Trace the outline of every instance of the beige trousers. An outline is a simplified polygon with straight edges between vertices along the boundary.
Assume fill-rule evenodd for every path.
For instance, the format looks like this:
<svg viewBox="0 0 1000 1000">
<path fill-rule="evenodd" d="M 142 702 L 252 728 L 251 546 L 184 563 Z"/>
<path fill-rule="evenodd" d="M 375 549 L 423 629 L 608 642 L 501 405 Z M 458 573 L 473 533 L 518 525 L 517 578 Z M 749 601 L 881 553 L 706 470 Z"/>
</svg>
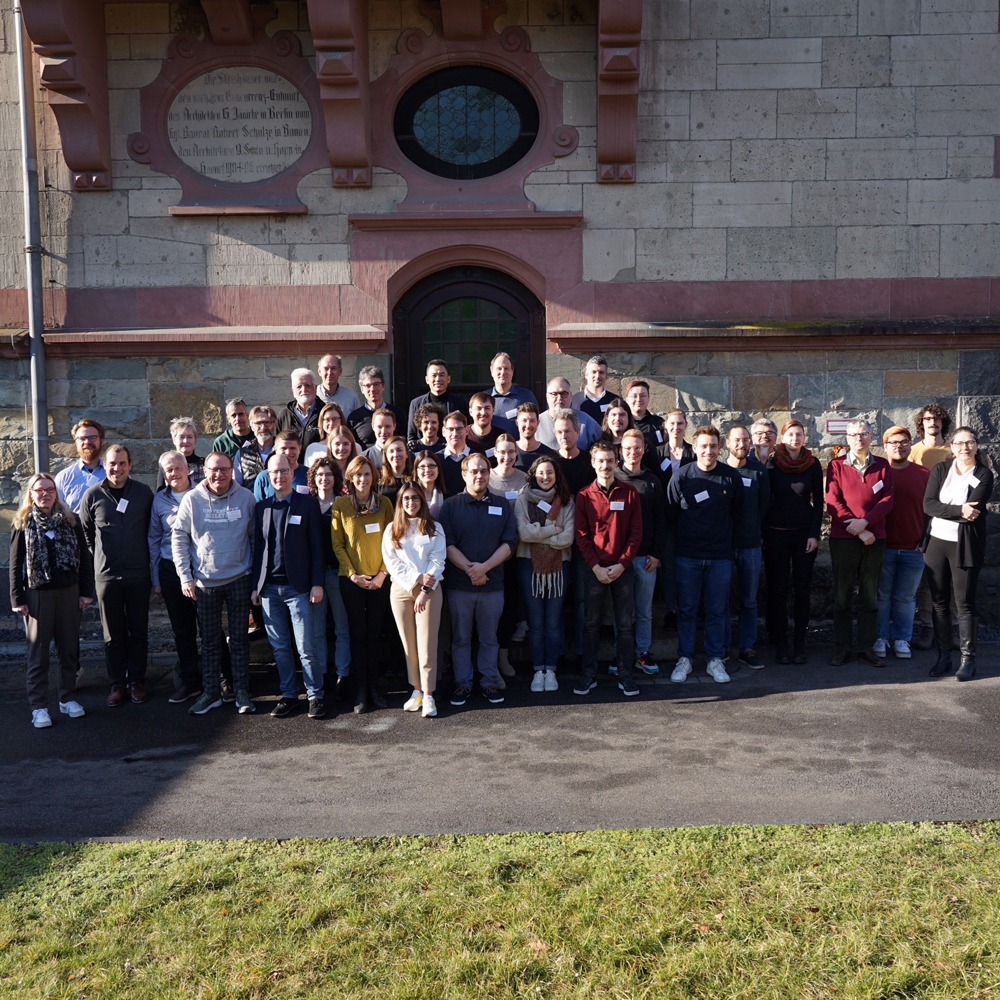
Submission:
<svg viewBox="0 0 1000 1000">
<path fill-rule="evenodd" d="M 391 586 L 390 603 L 405 653 L 409 683 L 413 688 L 432 694 L 436 689 L 438 636 L 443 602 L 443 593 L 441 585 L 428 594 L 429 601 L 424 611 L 417 615 L 414 610 L 415 595 L 393 582 Z"/>
</svg>

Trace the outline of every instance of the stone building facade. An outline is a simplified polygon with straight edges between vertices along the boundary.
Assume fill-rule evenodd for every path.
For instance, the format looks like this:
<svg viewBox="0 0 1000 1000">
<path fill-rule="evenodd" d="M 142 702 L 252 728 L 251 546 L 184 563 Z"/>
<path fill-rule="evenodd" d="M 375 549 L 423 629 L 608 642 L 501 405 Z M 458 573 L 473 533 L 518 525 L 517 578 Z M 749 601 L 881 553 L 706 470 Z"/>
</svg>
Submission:
<svg viewBox="0 0 1000 1000">
<path fill-rule="evenodd" d="M 396 398 L 420 392 L 419 371 L 444 303 L 495 301 L 511 318 L 520 378 L 538 390 L 555 373 L 577 380 L 587 355 L 605 353 L 616 379 L 639 373 L 652 381 L 654 409 L 681 405 L 699 422 L 797 415 L 810 430 L 810 445 L 827 453 L 838 440 L 827 421 L 863 412 L 882 430 L 935 399 L 980 431 L 993 454 L 1000 445 L 1000 179 L 1000 17 L 996 0 L 280 0 L 266 7 L 235 1 L 104 3 L 94 0 L 33 0 L 27 5 L 41 184 L 52 465 L 69 457 L 68 428 L 82 414 L 94 415 L 136 448 L 138 473 L 150 477 L 171 416 L 191 412 L 211 435 L 221 429 L 224 398 L 284 403 L 290 370 L 332 349 L 344 357 L 346 382 L 368 361 L 384 366 Z M 195 75 L 219 66 L 256 66 L 292 80 L 312 116 L 307 152 L 262 185 L 214 183 L 210 168 L 184 166 L 162 114 Z M 448 178 L 422 168 L 403 153 L 399 103 L 430 74 L 455 67 L 487 67 L 521 82 L 537 109 L 538 132 L 521 158 L 486 177 Z M 5 10 L 0 67 L 1 218 L 0 316 L 9 334 L 0 357 L 0 502 L 8 517 L 31 455 L 13 20 Z M 483 311 L 452 345 L 469 385 L 496 329 Z M 993 567 L 985 591 L 995 607 L 1000 573 Z M 1000 563 L 996 534 L 990 562 Z"/>
</svg>

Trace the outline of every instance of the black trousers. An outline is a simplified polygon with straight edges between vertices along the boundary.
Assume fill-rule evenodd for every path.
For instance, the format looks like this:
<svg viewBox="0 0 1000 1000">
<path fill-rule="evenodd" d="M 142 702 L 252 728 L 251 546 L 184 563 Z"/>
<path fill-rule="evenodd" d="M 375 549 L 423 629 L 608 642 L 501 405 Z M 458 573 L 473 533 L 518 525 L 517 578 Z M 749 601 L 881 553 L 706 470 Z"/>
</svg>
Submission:
<svg viewBox="0 0 1000 1000">
<path fill-rule="evenodd" d="M 611 595 L 616 633 L 618 675 L 622 680 L 631 679 L 635 658 L 634 621 L 634 567 L 630 564 L 617 579 L 608 585 L 599 582 L 591 569 L 587 566 L 585 576 L 585 613 L 584 650 L 582 662 L 582 675 L 591 676 L 596 673 L 600 626 L 607 594 Z"/>
<path fill-rule="evenodd" d="M 388 576 L 379 590 L 366 590 L 353 583 L 348 577 L 342 576 L 338 580 L 350 624 L 351 674 L 355 678 L 359 689 L 363 689 L 365 684 L 377 685 L 381 677 L 380 668 L 381 637 L 384 624 L 389 614 L 391 582 Z"/>
<path fill-rule="evenodd" d="M 940 615 L 949 615 L 952 596 L 959 616 L 977 616 L 976 593 L 980 567 L 963 568 L 957 565 L 957 544 L 931 536 L 924 557 L 934 611 Z"/>
<path fill-rule="evenodd" d="M 173 561 L 161 558 L 158 568 L 161 592 L 173 632 L 178 660 L 178 681 L 182 683 L 198 683 L 201 678 L 198 660 L 198 646 L 197 642 L 198 628 L 197 610 L 195 602 L 183 594 Z"/>
<path fill-rule="evenodd" d="M 794 633 L 796 641 L 804 641 L 810 613 L 811 582 L 817 551 L 806 553 L 805 548 L 809 536 L 808 529 L 794 530 L 766 529 L 763 539 L 763 560 L 765 568 L 767 597 L 766 614 L 768 638 L 775 645 L 788 645 L 788 601 L 790 580 L 792 589 Z"/>
<path fill-rule="evenodd" d="M 107 672 L 113 685 L 144 680 L 148 662 L 148 622 L 151 587 L 151 579 L 147 577 L 139 580 L 97 581 L 96 588 L 103 626 Z"/>
</svg>

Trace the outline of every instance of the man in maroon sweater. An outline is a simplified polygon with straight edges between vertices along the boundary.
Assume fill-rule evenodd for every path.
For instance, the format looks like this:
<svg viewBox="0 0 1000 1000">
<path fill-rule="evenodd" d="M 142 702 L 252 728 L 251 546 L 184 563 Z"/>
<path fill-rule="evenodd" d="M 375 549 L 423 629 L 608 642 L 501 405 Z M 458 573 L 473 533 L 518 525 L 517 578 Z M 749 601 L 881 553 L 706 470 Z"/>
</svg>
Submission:
<svg viewBox="0 0 1000 1000">
<path fill-rule="evenodd" d="M 634 487 L 615 478 L 617 458 L 614 446 L 607 442 L 597 442 L 591 448 L 591 460 L 597 479 L 577 494 L 575 505 L 575 526 L 576 542 L 585 564 L 585 621 L 582 675 L 574 690 L 576 695 L 587 695 L 596 685 L 597 652 L 601 617 L 606 593 L 610 589 L 617 633 L 617 656 L 619 688 L 628 696 L 638 695 L 639 689 L 632 676 L 634 660 L 634 629 L 633 562 L 642 540 L 643 531 L 640 495 Z"/>
<path fill-rule="evenodd" d="M 910 461 L 911 437 L 908 428 L 897 425 L 884 432 L 883 440 L 893 477 L 893 507 L 886 519 L 886 549 L 878 589 L 878 636 L 873 651 L 881 658 L 885 658 L 889 645 L 898 659 L 909 659 L 916 605 L 916 593 L 924 571 L 923 554 L 920 547 L 924 531 L 925 519 L 923 500 L 929 477 L 929 469 Z"/>
<path fill-rule="evenodd" d="M 867 420 L 857 419 L 849 422 L 847 429 L 849 452 L 831 461 L 827 470 L 826 504 L 831 517 L 830 545 L 834 588 L 834 636 L 836 650 L 829 664 L 840 667 L 851 660 L 852 634 L 851 597 L 857 580 L 859 600 L 858 633 L 859 659 L 873 666 L 883 666 L 884 662 L 872 650 L 878 635 L 877 593 L 885 549 L 886 528 L 885 517 L 893 508 L 893 474 L 887 460 L 871 455 L 872 428 Z"/>
</svg>

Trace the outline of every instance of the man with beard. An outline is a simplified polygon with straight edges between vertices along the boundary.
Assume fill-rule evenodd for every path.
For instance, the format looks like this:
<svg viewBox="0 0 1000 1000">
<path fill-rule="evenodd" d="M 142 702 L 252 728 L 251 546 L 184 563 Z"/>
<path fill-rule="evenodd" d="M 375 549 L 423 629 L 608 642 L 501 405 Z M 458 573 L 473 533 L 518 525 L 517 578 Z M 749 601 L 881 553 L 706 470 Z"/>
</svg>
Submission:
<svg viewBox="0 0 1000 1000">
<path fill-rule="evenodd" d="M 90 487 L 103 481 L 106 475 L 103 461 L 101 457 L 105 435 L 105 429 L 99 422 L 86 418 L 77 422 L 72 429 L 72 437 L 77 450 L 78 461 L 58 473 L 54 479 L 60 496 L 66 506 L 75 514 L 79 514 L 81 501 L 84 494 Z"/>
<path fill-rule="evenodd" d="M 254 435 L 250 427 L 247 406 L 243 399 L 238 397 L 226 400 L 225 407 L 226 418 L 229 425 L 225 431 L 214 439 L 211 450 L 222 452 L 232 458 L 240 447 L 253 440 Z"/>
</svg>

